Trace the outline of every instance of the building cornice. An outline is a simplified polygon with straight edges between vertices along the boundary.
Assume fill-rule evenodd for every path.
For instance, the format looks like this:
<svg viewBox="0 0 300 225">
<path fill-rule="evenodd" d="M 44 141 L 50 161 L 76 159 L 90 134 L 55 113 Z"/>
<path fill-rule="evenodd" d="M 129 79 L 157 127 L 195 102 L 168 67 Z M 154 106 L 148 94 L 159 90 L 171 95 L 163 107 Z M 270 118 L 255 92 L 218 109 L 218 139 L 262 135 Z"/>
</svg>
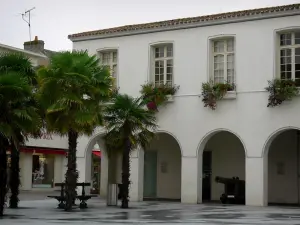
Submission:
<svg viewBox="0 0 300 225">
<path fill-rule="evenodd" d="M 159 32 L 171 31 L 183 29 L 189 29 L 208 26 L 212 26 L 225 24 L 246 22 L 260 20 L 271 19 L 276 18 L 293 16 L 300 15 L 300 4 L 295 4 L 293 5 L 281 6 L 258 9 L 249 10 L 205 16 L 172 20 L 150 23 L 132 25 L 106 29 L 93 31 L 85 32 L 69 35 L 68 37 L 71 41 L 76 42 L 89 40 L 109 38 L 145 34 Z"/>
</svg>

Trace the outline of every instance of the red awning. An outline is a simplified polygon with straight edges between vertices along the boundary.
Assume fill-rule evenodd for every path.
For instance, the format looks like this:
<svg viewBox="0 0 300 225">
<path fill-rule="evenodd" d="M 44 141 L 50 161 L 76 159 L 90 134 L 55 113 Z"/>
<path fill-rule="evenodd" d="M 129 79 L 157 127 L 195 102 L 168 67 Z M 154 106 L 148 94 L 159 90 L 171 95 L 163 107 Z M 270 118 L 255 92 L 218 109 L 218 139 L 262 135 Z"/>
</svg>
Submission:
<svg viewBox="0 0 300 225">
<path fill-rule="evenodd" d="M 92 153 L 96 156 L 100 157 L 101 159 L 101 151 L 99 151 L 93 150 Z"/>
</svg>

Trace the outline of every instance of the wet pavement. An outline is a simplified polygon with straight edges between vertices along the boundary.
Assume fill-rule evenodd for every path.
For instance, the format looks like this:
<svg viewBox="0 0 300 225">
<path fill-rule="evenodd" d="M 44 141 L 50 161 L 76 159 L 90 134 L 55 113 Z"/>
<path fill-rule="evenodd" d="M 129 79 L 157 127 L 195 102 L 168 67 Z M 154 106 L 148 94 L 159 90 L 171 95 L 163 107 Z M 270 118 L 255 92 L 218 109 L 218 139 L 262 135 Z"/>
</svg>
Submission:
<svg viewBox="0 0 300 225">
<path fill-rule="evenodd" d="M 88 202 L 89 209 L 82 210 L 75 208 L 73 212 L 65 212 L 56 208 L 57 204 L 56 200 L 33 200 L 20 202 L 20 209 L 13 210 L 11 209 L 5 209 L 6 216 L 0 220 L 0 225 L 13 225 L 26 224 L 35 225 L 58 224 L 83 224 L 87 225 L 94 224 L 187 224 L 226 225 L 236 225 L 240 224 L 247 225 L 272 224 L 281 225 L 300 225 L 300 208 L 290 207 L 254 207 L 230 205 L 225 206 L 221 205 L 202 204 L 200 205 L 190 205 L 171 202 L 149 202 L 131 203 L 131 209 L 121 209 L 118 207 L 107 207 L 104 200 L 98 198 L 94 198 Z"/>
</svg>

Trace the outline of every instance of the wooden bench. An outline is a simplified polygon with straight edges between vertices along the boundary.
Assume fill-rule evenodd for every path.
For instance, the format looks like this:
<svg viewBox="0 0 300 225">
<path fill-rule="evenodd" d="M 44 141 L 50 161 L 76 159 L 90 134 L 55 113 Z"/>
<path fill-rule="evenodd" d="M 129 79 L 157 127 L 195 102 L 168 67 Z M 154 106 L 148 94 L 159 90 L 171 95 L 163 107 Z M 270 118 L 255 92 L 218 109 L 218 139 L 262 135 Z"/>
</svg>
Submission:
<svg viewBox="0 0 300 225">
<path fill-rule="evenodd" d="M 78 206 L 82 209 L 87 208 L 87 203 L 85 202 L 93 197 L 97 197 L 97 195 L 86 195 L 85 192 L 85 187 L 92 185 L 89 183 L 82 182 L 80 183 L 76 183 L 76 187 L 82 187 L 82 191 L 81 195 L 76 195 L 76 197 L 74 198 L 79 199 L 80 201 L 80 205 Z M 58 203 L 58 208 L 63 209 L 65 208 L 65 200 L 66 202 L 65 193 L 65 183 L 54 183 L 55 187 L 61 187 L 60 192 L 60 196 L 46 196 L 49 198 L 53 198 L 57 200 L 58 200 L 59 204 Z M 75 199 L 73 200 L 73 204 L 75 204 Z"/>
</svg>

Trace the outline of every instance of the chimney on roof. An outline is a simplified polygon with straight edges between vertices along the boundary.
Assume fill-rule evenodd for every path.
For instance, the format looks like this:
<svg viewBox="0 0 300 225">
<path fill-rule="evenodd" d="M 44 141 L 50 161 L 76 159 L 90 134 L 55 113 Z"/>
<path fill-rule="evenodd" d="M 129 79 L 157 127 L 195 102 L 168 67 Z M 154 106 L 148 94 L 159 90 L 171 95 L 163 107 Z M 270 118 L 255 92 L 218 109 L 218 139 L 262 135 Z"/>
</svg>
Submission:
<svg viewBox="0 0 300 225">
<path fill-rule="evenodd" d="M 24 42 L 24 50 L 26 50 L 38 53 L 42 53 L 44 50 L 44 41 L 40 40 L 38 40 L 38 36 L 35 36 L 35 39 L 32 41 L 30 41 Z"/>
</svg>

